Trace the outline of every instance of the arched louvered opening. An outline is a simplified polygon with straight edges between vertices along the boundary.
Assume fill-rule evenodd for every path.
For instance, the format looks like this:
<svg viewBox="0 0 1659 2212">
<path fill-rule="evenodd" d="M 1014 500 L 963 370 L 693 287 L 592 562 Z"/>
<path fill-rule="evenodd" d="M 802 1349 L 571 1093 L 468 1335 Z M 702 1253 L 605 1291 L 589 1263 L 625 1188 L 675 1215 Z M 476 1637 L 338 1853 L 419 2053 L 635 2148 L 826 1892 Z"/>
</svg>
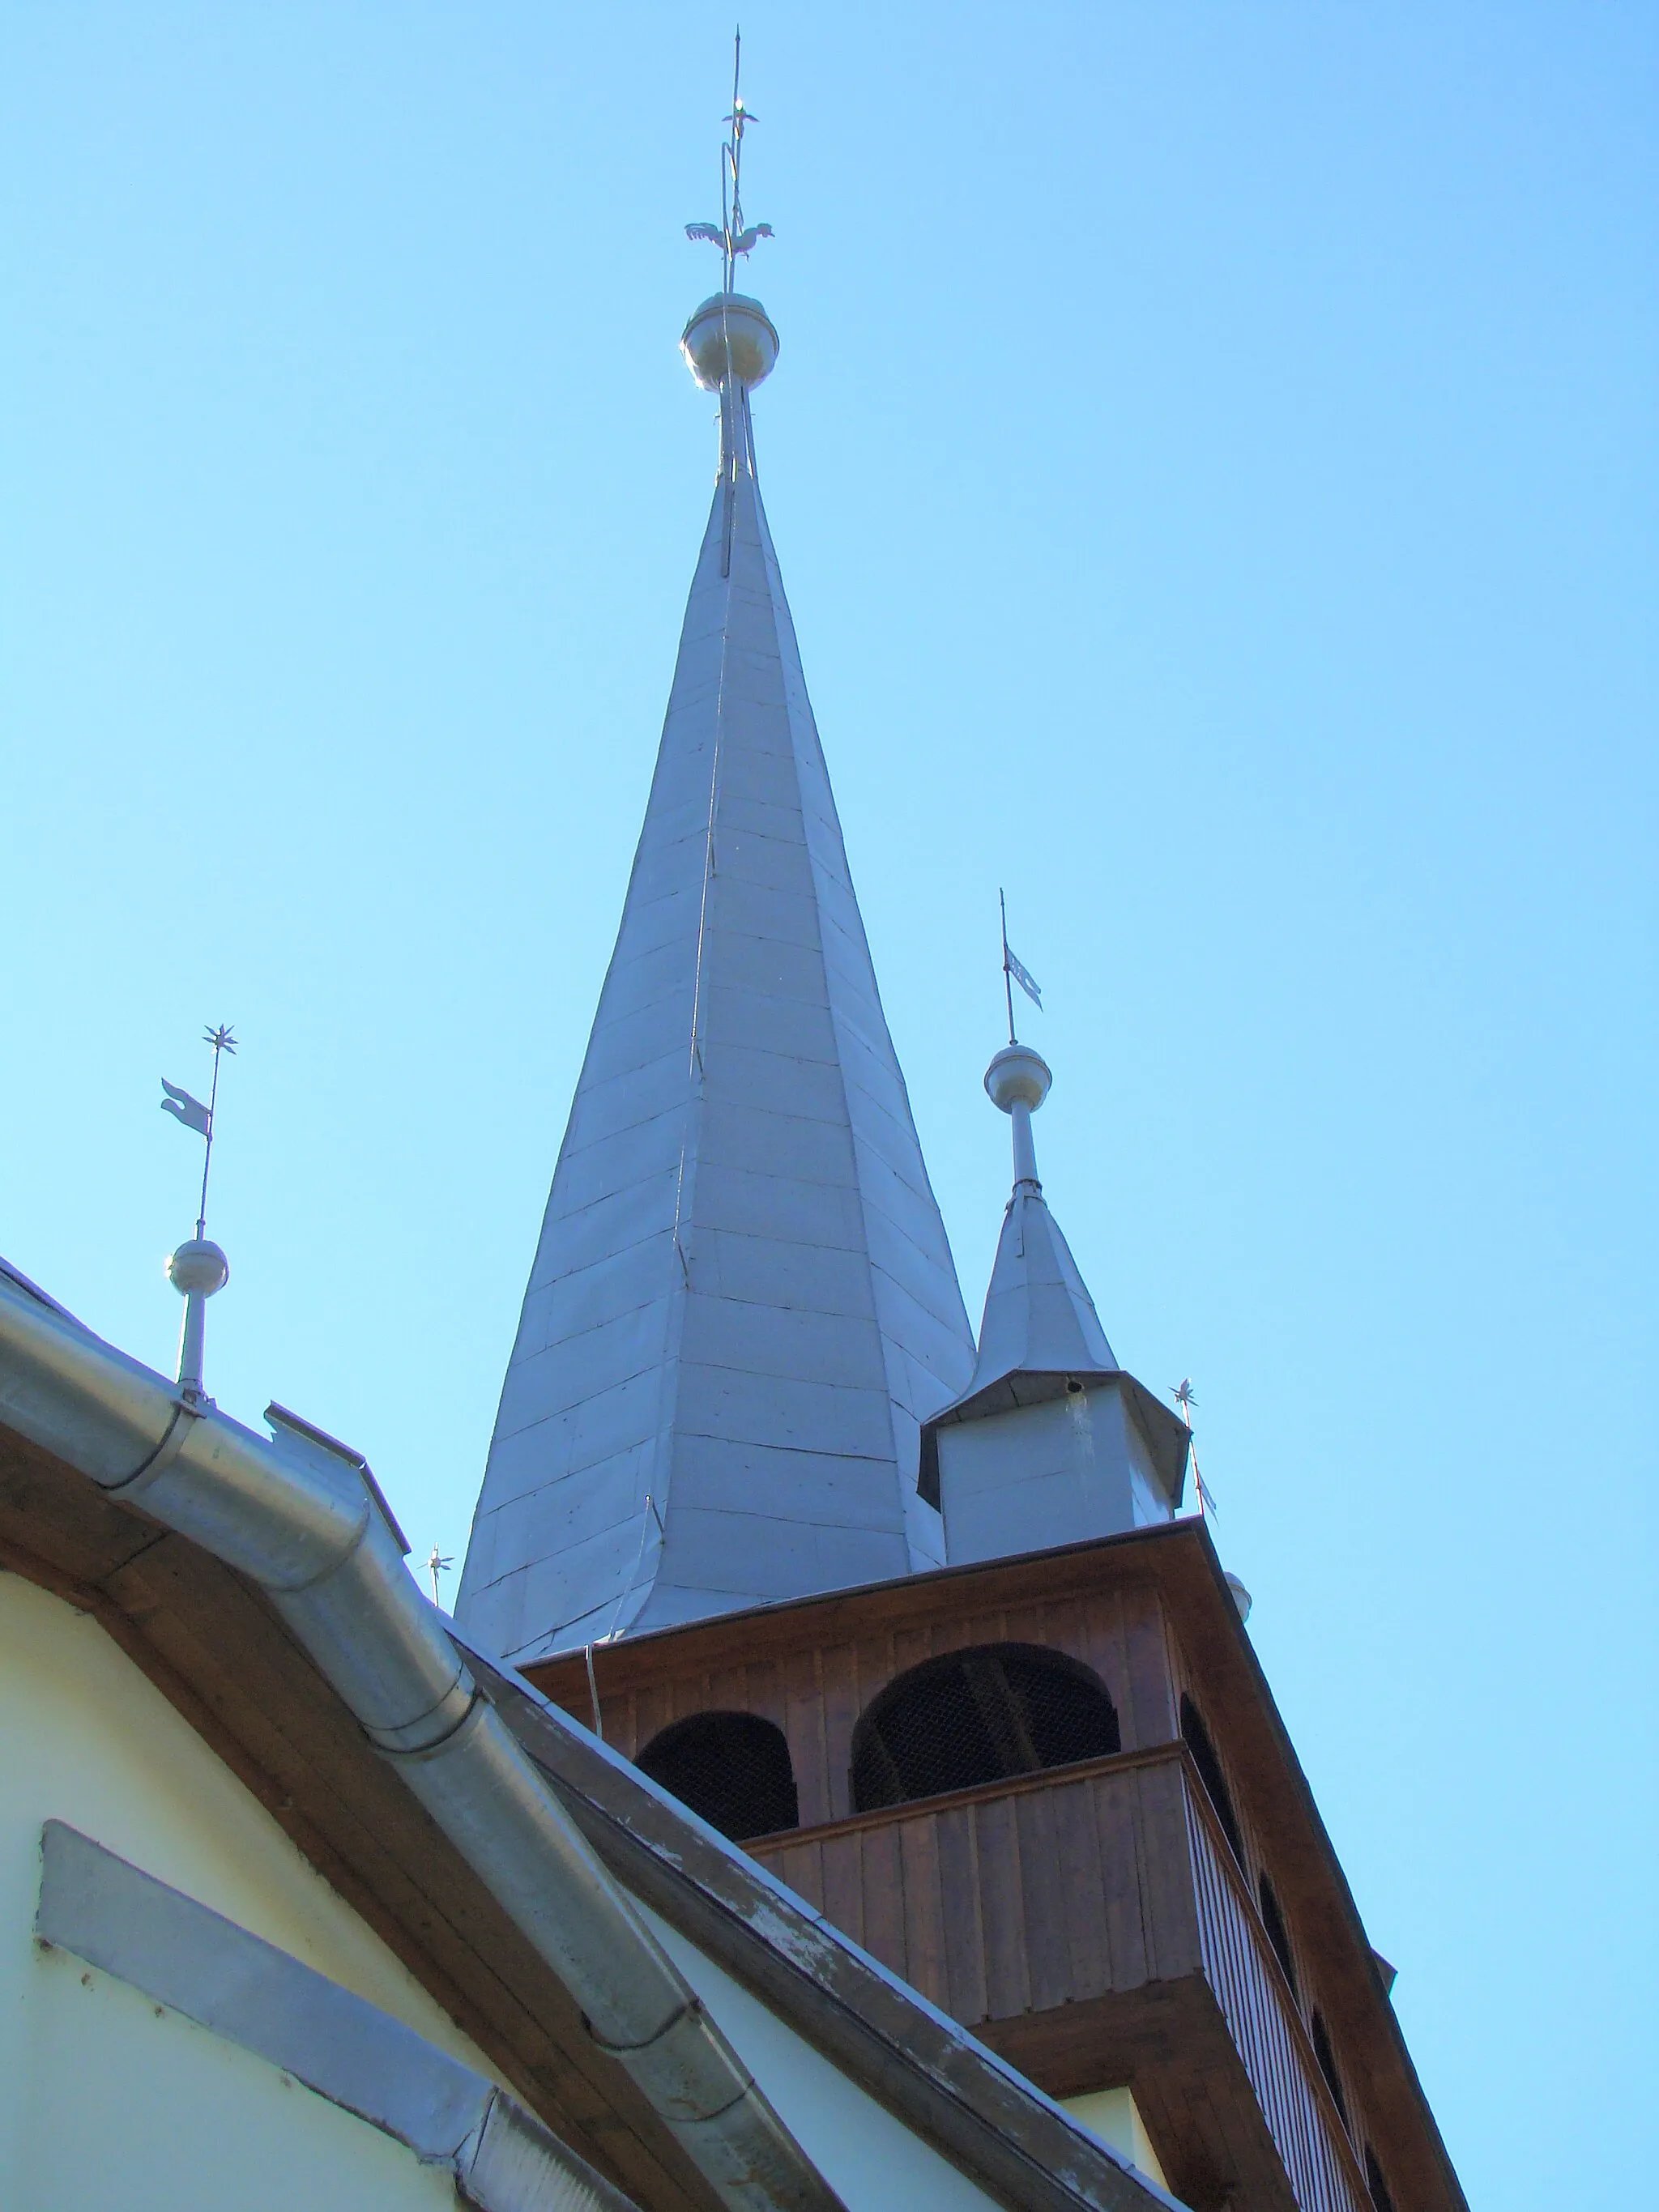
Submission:
<svg viewBox="0 0 1659 2212">
<path fill-rule="evenodd" d="M 1376 2212 L 1395 2212 L 1394 2201 L 1374 2151 L 1368 2142 L 1364 2152 L 1367 2187 Z"/>
<path fill-rule="evenodd" d="M 1031 1644 L 1000 1644 L 976 1647 L 921 1663 L 889 1685 L 860 1719 L 853 1741 L 852 1792 L 855 1809 L 867 1810 L 996 1782 L 1018 1775 L 1115 1753 L 1121 1747 L 1117 1715 L 1109 1695 L 1093 1671 L 1065 1655 Z"/>
<path fill-rule="evenodd" d="M 661 1730 L 637 1755 L 636 1765 L 716 1829 L 736 1842 L 799 1826 L 798 1790 L 787 1741 L 780 1728 L 761 1717 L 738 1711 L 709 1711 L 691 1716 Z"/>
<path fill-rule="evenodd" d="M 1297 1993 L 1297 1980 L 1287 1929 L 1274 1887 L 1264 1871 L 1259 1880 L 1260 1906 L 1265 1932 L 1293 1996 Z"/>
<path fill-rule="evenodd" d="M 1311 2037 L 1317 2062 L 1345 2126 L 1348 2125 L 1348 2111 L 1332 2043 L 1322 2014 L 1316 2008 L 1311 2016 L 1310 2024 Z"/>
<path fill-rule="evenodd" d="M 1180 1716 L 1182 1735 L 1191 1753 L 1208 1796 L 1240 1869 L 1244 1867 L 1244 1852 L 1241 1829 L 1221 1765 L 1201 1715 L 1188 1693 L 1182 1693 Z"/>
</svg>

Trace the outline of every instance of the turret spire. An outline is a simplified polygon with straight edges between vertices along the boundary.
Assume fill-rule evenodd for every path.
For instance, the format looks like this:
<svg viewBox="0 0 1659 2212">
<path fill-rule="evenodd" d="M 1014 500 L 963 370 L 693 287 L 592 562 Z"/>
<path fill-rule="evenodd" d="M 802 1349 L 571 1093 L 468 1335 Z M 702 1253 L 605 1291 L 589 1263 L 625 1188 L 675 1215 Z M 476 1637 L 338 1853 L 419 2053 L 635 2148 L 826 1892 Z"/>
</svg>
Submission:
<svg viewBox="0 0 1659 2212">
<path fill-rule="evenodd" d="M 980 1334 L 973 1391 L 1017 1371 L 1102 1375 L 1118 1372 L 1118 1364 L 1068 1246 L 1044 1200 L 1036 1157 L 1031 1117 L 1047 1098 L 1054 1079 L 1047 1062 L 1030 1046 L 1016 1043 L 997 1052 L 988 1068 L 984 1086 L 994 1104 L 1010 1116 L 1014 1178 Z"/>
<path fill-rule="evenodd" d="M 1048 1207 L 1037 1168 L 1030 1118 L 1048 1097 L 1054 1079 L 1047 1062 L 1030 1046 L 1013 1042 L 994 1055 L 984 1079 L 987 1094 L 1012 1122 L 1013 1180 L 984 1307 L 974 1373 L 963 1396 L 923 1426 L 921 1460 L 921 1492 L 942 1506 L 949 1562 L 981 1559 L 1082 1540 L 1170 1516 L 1182 1494 L 1188 1431 L 1153 1395 L 1121 1369 L 1064 1235 Z"/>
</svg>

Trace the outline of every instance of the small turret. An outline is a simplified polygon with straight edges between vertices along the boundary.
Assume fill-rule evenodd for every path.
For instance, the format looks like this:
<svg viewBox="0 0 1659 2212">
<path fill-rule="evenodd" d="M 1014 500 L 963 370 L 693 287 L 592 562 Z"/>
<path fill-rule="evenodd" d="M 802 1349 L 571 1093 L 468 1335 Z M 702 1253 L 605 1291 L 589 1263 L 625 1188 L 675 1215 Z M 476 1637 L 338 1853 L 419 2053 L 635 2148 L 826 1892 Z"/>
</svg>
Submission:
<svg viewBox="0 0 1659 2212">
<path fill-rule="evenodd" d="M 1012 1042 L 994 1057 L 984 1080 L 988 1096 L 1011 1118 L 1014 1177 L 981 1322 L 975 1374 L 965 1394 L 923 1426 L 921 1492 L 943 1512 L 947 1559 L 952 1565 L 1047 1548 L 1172 1518 L 1183 1491 L 1188 1442 L 1185 1424 L 1119 1366 L 1067 1244 L 1045 1200 L 1036 1164 L 1030 1119 L 1051 1090 L 1052 1072 L 1032 1048 Z"/>
</svg>

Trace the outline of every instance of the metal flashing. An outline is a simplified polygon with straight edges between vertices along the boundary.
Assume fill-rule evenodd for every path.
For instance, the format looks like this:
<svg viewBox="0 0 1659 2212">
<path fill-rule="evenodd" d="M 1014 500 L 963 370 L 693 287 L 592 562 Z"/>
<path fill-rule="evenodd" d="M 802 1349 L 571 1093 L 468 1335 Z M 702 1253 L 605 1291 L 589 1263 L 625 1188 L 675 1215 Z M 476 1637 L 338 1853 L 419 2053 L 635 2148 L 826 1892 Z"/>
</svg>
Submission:
<svg viewBox="0 0 1659 2212">
<path fill-rule="evenodd" d="M 141 1870 L 66 1824 L 49 1820 L 41 1832 L 42 1875 L 35 1936 L 139 1990 L 149 1998 L 261 2057 L 331 2102 L 408 2147 L 424 2163 L 451 2166 L 467 2200 L 487 2212 L 636 2212 L 636 2207 L 494 2083 L 440 2050 L 412 2029 L 289 1954 Z"/>
<path fill-rule="evenodd" d="M 304 1452 L 322 1452 L 343 1462 L 360 1475 L 404 1558 L 408 1557 L 412 1548 L 364 1455 L 274 1401 L 265 1407 L 264 1417 L 277 1449 L 299 1447 Z"/>
</svg>

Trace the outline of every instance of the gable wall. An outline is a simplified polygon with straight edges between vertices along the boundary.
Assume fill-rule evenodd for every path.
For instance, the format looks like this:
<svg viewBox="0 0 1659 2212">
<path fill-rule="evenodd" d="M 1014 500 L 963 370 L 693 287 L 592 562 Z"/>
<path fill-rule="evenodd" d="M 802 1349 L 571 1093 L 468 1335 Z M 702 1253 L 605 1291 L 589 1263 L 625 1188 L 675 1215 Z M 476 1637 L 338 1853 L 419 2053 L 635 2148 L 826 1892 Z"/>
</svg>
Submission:
<svg viewBox="0 0 1659 2212">
<path fill-rule="evenodd" d="M 478 2072 L 494 2076 L 489 2063 L 93 1619 L 15 1575 L 0 1571 L 0 2201 L 38 2212 L 70 2212 L 124 2202 L 257 2211 L 295 2204 L 357 2208 L 453 2203 L 453 2187 L 394 2142 L 238 2049 L 62 1952 L 41 1951 L 33 1940 L 43 1822 L 55 1817 L 372 2002 Z"/>
</svg>

